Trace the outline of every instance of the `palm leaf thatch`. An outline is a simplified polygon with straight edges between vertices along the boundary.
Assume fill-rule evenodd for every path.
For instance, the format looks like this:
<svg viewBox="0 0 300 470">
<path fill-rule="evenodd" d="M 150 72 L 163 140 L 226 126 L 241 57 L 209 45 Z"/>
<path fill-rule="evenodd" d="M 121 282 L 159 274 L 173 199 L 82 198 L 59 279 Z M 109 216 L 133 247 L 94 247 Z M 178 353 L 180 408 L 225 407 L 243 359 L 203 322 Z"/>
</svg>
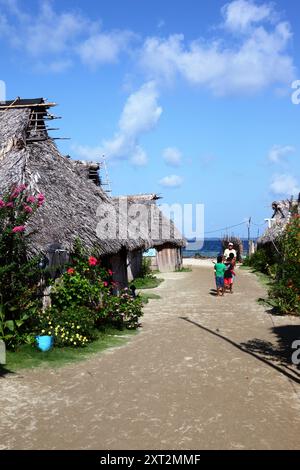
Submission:
<svg viewBox="0 0 300 470">
<path fill-rule="evenodd" d="M 279 201 L 274 201 L 272 204 L 273 214 L 270 220 L 270 224 L 271 226 L 267 228 L 263 235 L 258 239 L 258 245 L 264 245 L 270 243 L 274 243 L 283 234 L 293 212 L 294 213 L 300 213 L 300 196 L 298 200 L 290 199 Z"/>
<path fill-rule="evenodd" d="M 48 251 L 50 245 L 59 244 L 64 249 L 68 251 L 72 249 L 75 239 L 79 238 L 88 251 L 96 251 L 101 255 L 114 254 L 125 248 L 129 250 L 148 247 L 148 240 L 135 236 L 127 230 L 126 218 L 119 214 L 119 223 L 122 229 L 123 238 L 113 237 L 108 234 L 104 223 L 98 226 L 97 208 L 101 206 L 101 213 L 111 213 L 114 208 L 112 201 L 101 188 L 96 186 L 92 181 L 83 176 L 82 171 L 67 158 L 62 156 L 45 129 L 36 133 L 30 127 L 33 107 L 12 107 L 0 109 L 0 190 L 1 194 L 10 189 L 12 185 L 26 184 L 33 194 L 43 193 L 46 199 L 45 204 L 32 216 L 27 232 L 31 234 L 30 254 Z"/>
</svg>

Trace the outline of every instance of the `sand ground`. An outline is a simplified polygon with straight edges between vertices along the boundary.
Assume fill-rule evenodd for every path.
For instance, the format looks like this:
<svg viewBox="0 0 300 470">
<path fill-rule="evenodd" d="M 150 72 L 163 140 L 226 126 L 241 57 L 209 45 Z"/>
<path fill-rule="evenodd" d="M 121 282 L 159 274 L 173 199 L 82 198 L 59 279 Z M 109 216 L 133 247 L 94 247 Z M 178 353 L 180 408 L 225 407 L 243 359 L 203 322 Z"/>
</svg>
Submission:
<svg viewBox="0 0 300 470">
<path fill-rule="evenodd" d="M 266 308 L 255 301 L 266 293 L 253 274 L 239 270 L 233 295 L 227 294 L 223 299 L 215 296 L 211 262 L 196 262 L 192 272 L 164 274 L 165 281 L 154 291 L 162 297 L 158 300 L 151 300 L 146 307 L 141 331 L 124 346 L 96 355 L 85 361 L 54 370 L 44 369 L 24 370 L 17 374 L 0 377 L 0 449 L 295 449 L 300 448 L 300 372 L 290 361 L 292 340 L 300 338 L 300 320 L 292 317 L 275 317 L 266 312 Z"/>
</svg>

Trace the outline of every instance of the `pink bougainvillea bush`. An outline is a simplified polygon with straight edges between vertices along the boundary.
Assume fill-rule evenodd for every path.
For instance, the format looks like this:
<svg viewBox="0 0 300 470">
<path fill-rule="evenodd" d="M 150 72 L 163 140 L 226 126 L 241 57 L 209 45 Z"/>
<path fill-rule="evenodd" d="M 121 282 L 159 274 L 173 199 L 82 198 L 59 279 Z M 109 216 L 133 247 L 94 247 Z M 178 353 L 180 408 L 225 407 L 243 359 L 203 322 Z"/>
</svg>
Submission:
<svg viewBox="0 0 300 470">
<path fill-rule="evenodd" d="M 9 346 L 13 346 L 23 341 L 26 334 L 26 327 L 29 323 L 32 311 L 36 309 L 40 301 L 39 288 L 40 274 L 37 258 L 28 259 L 28 245 L 30 241 L 30 235 L 27 231 L 27 225 L 30 218 L 41 206 L 45 200 L 45 196 L 41 194 L 33 195 L 24 184 L 16 186 L 0 197 L 0 289 L 1 327 L 2 337 Z"/>
</svg>

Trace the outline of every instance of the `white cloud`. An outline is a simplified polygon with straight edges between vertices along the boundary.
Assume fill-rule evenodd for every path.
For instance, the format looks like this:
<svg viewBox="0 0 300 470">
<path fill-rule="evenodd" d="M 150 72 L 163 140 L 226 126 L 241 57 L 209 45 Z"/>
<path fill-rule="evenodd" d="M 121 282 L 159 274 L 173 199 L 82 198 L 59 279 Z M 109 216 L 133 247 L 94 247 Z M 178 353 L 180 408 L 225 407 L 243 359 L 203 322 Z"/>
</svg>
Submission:
<svg viewBox="0 0 300 470">
<path fill-rule="evenodd" d="M 163 178 L 159 181 L 159 184 L 165 187 L 173 188 L 177 188 L 181 186 L 183 182 L 183 178 L 177 175 L 170 175 Z"/>
<path fill-rule="evenodd" d="M 156 125 L 162 113 L 162 108 L 157 104 L 158 97 L 158 93 L 154 82 L 148 82 L 141 87 L 138 91 L 131 94 L 128 98 L 119 121 L 119 127 L 122 134 L 133 137 L 137 135 L 148 131 Z"/>
<path fill-rule="evenodd" d="M 99 33 L 92 36 L 83 42 L 78 48 L 78 52 L 83 62 L 89 65 L 94 66 L 105 63 L 112 63 L 117 61 L 121 53 L 127 49 L 130 42 L 134 36 L 134 34 L 128 31 L 113 31 L 115 32 L 103 33 Z"/>
<path fill-rule="evenodd" d="M 242 32 L 238 37 L 230 38 L 227 43 L 224 35 L 218 39 L 210 40 L 198 39 L 188 43 L 182 34 L 171 35 L 167 38 L 155 37 L 149 37 L 145 41 L 140 54 L 140 65 L 151 79 L 169 82 L 178 76 L 183 77 L 188 83 L 200 86 L 205 86 L 217 95 L 222 95 L 234 93 L 253 93 L 273 85 L 290 84 L 295 75 L 295 69 L 292 57 L 288 53 L 288 48 L 292 33 L 289 23 L 277 21 L 267 27 L 262 22 L 267 19 L 271 7 L 264 4 L 253 10 L 253 3 L 244 0 L 242 4 L 248 6 L 250 10 L 241 20 L 240 28 L 247 25 L 247 30 Z M 225 11 L 225 22 L 222 27 L 231 24 L 232 28 L 238 26 L 238 19 L 232 15 L 237 3 L 227 4 Z"/>
<path fill-rule="evenodd" d="M 100 146 L 93 146 L 95 147 L 76 144 L 72 144 L 71 149 L 72 147 L 72 149 L 76 155 L 84 160 L 90 161 L 91 160 L 93 161 L 97 161 L 102 158 L 103 154 L 103 148 Z"/>
<path fill-rule="evenodd" d="M 146 152 L 141 148 L 142 147 L 136 146 L 135 151 L 132 156 L 131 155 L 130 162 L 135 166 L 139 166 L 139 167 L 147 165 L 148 159 Z"/>
<path fill-rule="evenodd" d="M 158 103 L 158 92 L 153 82 L 148 82 L 142 86 L 139 90 L 131 94 L 128 98 L 125 104 L 119 120 L 118 129 L 113 138 L 109 140 L 103 140 L 101 145 L 94 148 L 90 148 L 85 146 L 76 146 L 76 153 L 83 158 L 91 158 L 87 155 L 100 155 L 105 154 L 108 159 L 129 159 L 131 163 L 138 166 L 144 166 L 147 162 L 147 157 L 146 153 L 139 144 L 140 137 L 145 133 L 153 129 L 156 125 L 162 113 L 162 109 Z"/>
<path fill-rule="evenodd" d="M 237 0 L 227 3 L 222 9 L 222 13 L 224 17 L 224 23 L 227 28 L 234 31 L 244 31 L 250 26 L 256 23 L 259 23 L 265 20 L 269 21 L 273 19 L 277 16 L 274 11 L 274 7 L 272 3 L 266 4 L 266 3 L 259 5 L 250 0 Z"/>
<path fill-rule="evenodd" d="M 300 186 L 296 179 L 291 175 L 283 174 L 281 175 L 274 175 L 273 178 L 270 188 L 273 193 L 277 195 L 287 196 L 296 195 L 298 194 L 300 190 Z"/>
<path fill-rule="evenodd" d="M 163 158 L 166 163 L 171 166 L 178 167 L 176 166 L 180 166 L 182 159 L 182 155 L 179 149 L 178 149 L 174 147 L 168 147 L 164 149 L 163 154 Z"/>
<path fill-rule="evenodd" d="M 102 31 L 100 22 L 93 21 L 80 12 L 70 9 L 64 12 L 57 12 L 50 0 L 43 0 L 38 3 L 38 8 L 34 15 L 20 8 L 18 0 L 0 0 L 3 6 L 0 16 L 0 35 L 14 48 L 21 51 L 33 60 L 41 59 L 45 62 L 58 65 L 50 67 L 49 71 L 57 71 L 66 69 L 61 64 L 71 63 L 71 58 L 75 59 L 79 56 L 82 62 L 89 65 L 97 65 L 116 62 L 121 52 L 125 51 L 135 35 L 129 31 Z"/>
<path fill-rule="evenodd" d="M 61 54 L 73 48 L 84 34 L 91 34 L 94 30 L 98 26 L 82 15 L 74 11 L 60 13 L 56 13 L 50 1 L 45 0 L 39 3 L 39 11 L 34 15 L 30 14 L 22 10 L 17 1 L 9 2 L 5 4 L 7 8 L 5 16 L 7 24 L 13 29 L 15 34 L 8 38 L 12 46 L 18 47 L 33 57 L 39 57 L 46 54 Z M 11 16 L 12 15 L 14 22 L 12 21 Z"/>
<path fill-rule="evenodd" d="M 277 163 L 281 162 L 284 158 L 291 154 L 295 153 L 296 149 L 292 146 L 290 146 L 274 145 L 270 150 L 268 155 L 268 159 L 273 163 Z"/>
</svg>

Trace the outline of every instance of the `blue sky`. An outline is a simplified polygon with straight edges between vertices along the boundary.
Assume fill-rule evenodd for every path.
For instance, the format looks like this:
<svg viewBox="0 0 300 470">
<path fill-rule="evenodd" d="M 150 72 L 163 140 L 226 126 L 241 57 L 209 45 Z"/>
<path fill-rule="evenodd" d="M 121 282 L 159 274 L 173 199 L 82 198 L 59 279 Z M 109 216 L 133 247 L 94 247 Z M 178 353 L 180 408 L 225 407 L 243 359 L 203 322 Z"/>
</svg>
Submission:
<svg viewBox="0 0 300 470">
<path fill-rule="evenodd" d="M 260 1 L 235 0 L 183 1 L 130 0 L 90 1 L 0 0 L 0 40 L 1 50 L 0 79 L 6 82 L 7 98 L 42 96 L 60 104 L 54 111 L 60 116 L 58 136 L 72 138 L 67 141 L 58 141 L 61 151 L 75 158 L 93 160 L 106 153 L 113 194 L 156 192 L 162 194 L 166 203 L 203 203 L 205 207 L 205 231 L 211 232 L 218 228 L 238 224 L 251 215 L 257 225 L 271 214 L 270 205 L 272 200 L 286 197 L 300 190 L 300 135 L 299 130 L 300 106 L 292 103 L 292 83 L 300 77 L 298 52 L 300 47 L 300 7 L 294 0 Z M 235 233 L 246 236 L 246 226 L 235 228 Z M 257 234 L 258 226 L 253 226 L 253 235 Z M 210 234 L 218 237 L 220 231 Z"/>
</svg>

